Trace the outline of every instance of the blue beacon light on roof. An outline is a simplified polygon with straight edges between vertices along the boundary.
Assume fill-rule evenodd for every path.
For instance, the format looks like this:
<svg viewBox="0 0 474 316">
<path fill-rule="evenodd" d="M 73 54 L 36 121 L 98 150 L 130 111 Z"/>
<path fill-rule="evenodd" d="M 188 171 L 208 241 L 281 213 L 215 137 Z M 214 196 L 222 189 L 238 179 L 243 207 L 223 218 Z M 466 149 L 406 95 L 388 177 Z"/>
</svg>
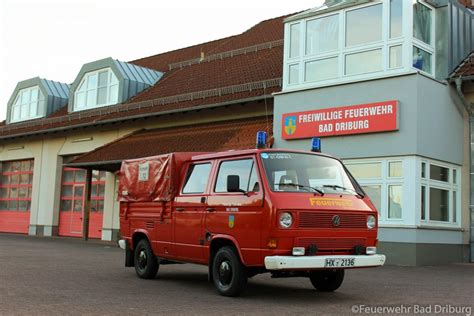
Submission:
<svg viewBox="0 0 474 316">
<path fill-rule="evenodd" d="M 311 149 L 311 151 L 320 153 L 321 151 L 321 139 L 317 137 L 313 137 L 315 138 L 312 138 Z"/>
<path fill-rule="evenodd" d="M 267 133 L 264 131 L 259 131 L 257 132 L 256 141 L 257 149 L 259 149 L 266 148 L 267 138 Z"/>
</svg>

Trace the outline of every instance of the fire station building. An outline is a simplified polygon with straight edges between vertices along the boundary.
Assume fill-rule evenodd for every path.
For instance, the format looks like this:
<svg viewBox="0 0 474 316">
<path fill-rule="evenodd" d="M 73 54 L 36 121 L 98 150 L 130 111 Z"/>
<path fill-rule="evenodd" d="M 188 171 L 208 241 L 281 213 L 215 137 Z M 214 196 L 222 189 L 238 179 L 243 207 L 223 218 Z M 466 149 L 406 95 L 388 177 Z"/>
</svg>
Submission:
<svg viewBox="0 0 474 316">
<path fill-rule="evenodd" d="M 42 236 L 85 237 L 116 241 L 120 233 L 116 174 L 123 160 L 178 151 L 217 151 L 255 147 L 255 133 L 262 129 L 273 136 L 274 148 L 309 149 L 311 137 L 322 137 L 323 152 L 342 158 L 379 210 L 379 247 L 391 264 L 420 265 L 473 260 L 474 197 L 471 176 L 472 105 L 474 100 L 473 67 L 474 28 L 472 2 L 450 0 L 377 0 L 341 1 L 333 0 L 318 8 L 261 22 L 239 35 L 128 62 L 107 58 L 81 65 L 73 83 L 63 83 L 37 77 L 19 82 L 9 99 L 6 122 L 0 123 L 0 231 Z"/>
<path fill-rule="evenodd" d="M 473 50 L 474 37 L 471 11 L 458 3 L 445 1 L 391 1 L 348 1 L 303 12 L 285 19 L 285 36 L 282 91 L 275 94 L 274 119 L 275 147 L 307 149 L 307 137 L 323 136 L 323 151 L 342 158 L 379 210 L 379 238 L 381 251 L 401 264 L 426 264 L 469 260 L 469 251 L 471 219 L 470 202 L 470 106 L 463 96 L 472 86 L 472 81 L 456 87 L 454 76 L 458 75 L 462 78 L 465 74 L 455 70 Z"/>
</svg>

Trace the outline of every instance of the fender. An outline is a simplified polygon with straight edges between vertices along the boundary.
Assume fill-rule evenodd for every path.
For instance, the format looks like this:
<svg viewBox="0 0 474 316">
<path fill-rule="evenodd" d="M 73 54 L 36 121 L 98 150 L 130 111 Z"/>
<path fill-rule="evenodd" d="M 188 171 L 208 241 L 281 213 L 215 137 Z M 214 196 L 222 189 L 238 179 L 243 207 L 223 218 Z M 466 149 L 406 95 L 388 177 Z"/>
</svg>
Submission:
<svg viewBox="0 0 474 316">
<path fill-rule="evenodd" d="M 150 238 L 148 231 L 143 229 L 135 229 L 131 235 L 131 238 L 130 238 L 132 242 L 131 241 L 131 246 L 132 246 L 131 250 L 133 250 L 133 238 L 135 234 L 140 233 L 146 234 L 145 235 L 146 237 L 150 243 L 151 244 L 152 244 L 152 240 Z"/>
<path fill-rule="evenodd" d="M 241 252 L 240 246 L 238 242 L 233 236 L 224 234 L 213 234 L 211 239 L 210 241 L 210 245 L 216 239 L 226 239 L 232 242 L 235 246 L 238 252 L 241 261 L 245 266 L 246 264 L 246 263 Z M 210 247 L 209 248 L 210 250 Z"/>
</svg>

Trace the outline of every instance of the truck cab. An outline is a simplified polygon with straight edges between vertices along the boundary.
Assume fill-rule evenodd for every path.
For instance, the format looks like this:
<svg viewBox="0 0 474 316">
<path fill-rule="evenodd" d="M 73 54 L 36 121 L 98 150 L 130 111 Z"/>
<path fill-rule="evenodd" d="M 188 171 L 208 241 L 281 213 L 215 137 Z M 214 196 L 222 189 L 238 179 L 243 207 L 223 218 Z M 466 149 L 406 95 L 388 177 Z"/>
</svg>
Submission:
<svg viewBox="0 0 474 316">
<path fill-rule="evenodd" d="M 248 278 L 260 273 L 271 273 L 273 277 L 307 277 L 316 289 L 323 291 L 334 291 L 343 283 L 345 269 L 375 267 L 384 265 L 385 256 L 377 253 L 377 211 L 367 196 L 339 159 L 316 152 L 263 148 L 250 150 L 240 150 L 217 153 L 178 153 L 124 162 L 120 175 L 120 222 L 123 239 L 119 243 L 126 251 L 126 266 L 134 266 L 138 276 L 142 278 L 154 278 L 161 264 L 180 262 L 201 264 L 209 266 L 209 279 L 213 281 L 219 293 L 228 296 L 238 296 L 245 288 Z"/>
</svg>

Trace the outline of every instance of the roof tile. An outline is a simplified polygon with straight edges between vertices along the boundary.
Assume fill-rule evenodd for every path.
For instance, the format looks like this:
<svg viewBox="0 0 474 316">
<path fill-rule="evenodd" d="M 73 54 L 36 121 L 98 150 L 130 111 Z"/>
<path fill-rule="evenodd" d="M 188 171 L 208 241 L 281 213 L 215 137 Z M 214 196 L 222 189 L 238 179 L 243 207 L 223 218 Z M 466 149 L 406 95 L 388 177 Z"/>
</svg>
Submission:
<svg viewBox="0 0 474 316">
<path fill-rule="evenodd" d="M 255 147 L 255 136 L 257 132 L 262 130 L 268 132 L 272 131 L 272 118 L 258 117 L 260 118 L 243 119 L 184 126 L 161 129 L 143 130 L 136 132 L 98 148 L 90 152 L 80 156 L 71 162 L 76 165 L 81 164 L 85 165 L 98 162 L 102 164 L 110 161 L 116 167 L 116 162 L 124 160 L 158 155 L 167 153 L 178 152 L 215 152 L 236 149 L 249 149 Z M 129 148 L 134 148 L 133 152 Z"/>
</svg>

